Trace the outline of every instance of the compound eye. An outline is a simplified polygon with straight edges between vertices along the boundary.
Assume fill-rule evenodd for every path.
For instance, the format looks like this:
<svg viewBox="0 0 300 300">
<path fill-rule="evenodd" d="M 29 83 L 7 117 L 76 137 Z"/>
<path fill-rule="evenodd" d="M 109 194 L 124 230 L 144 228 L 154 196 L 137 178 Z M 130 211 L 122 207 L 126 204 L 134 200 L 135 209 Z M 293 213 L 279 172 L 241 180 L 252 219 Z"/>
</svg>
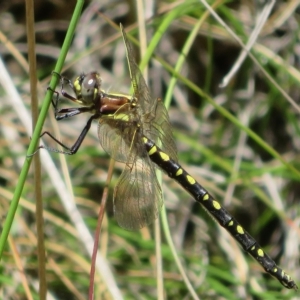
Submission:
<svg viewBox="0 0 300 300">
<path fill-rule="evenodd" d="M 83 78 L 83 79 L 81 87 L 82 101 L 86 104 L 90 104 L 94 102 L 99 93 L 101 83 L 101 79 L 99 74 L 95 72 L 93 72 L 88 74 Z"/>
</svg>

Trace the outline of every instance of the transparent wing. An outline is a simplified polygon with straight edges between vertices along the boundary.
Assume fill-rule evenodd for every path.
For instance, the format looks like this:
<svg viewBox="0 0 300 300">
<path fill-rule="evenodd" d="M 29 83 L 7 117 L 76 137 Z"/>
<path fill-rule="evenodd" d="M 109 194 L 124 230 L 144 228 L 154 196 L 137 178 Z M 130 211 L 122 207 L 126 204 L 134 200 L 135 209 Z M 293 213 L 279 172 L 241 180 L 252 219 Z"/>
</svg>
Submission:
<svg viewBox="0 0 300 300">
<path fill-rule="evenodd" d="M 157 216 L 162 205 L 162 194 L 161 189 L 156 177 L 154 165 L 150 163 L 150 159 L 147 156 L 142 159 L 135 159 L 133 164 L 127 164 L 114 190 L 114 213 L 119 226 L 128 230 L 137 230 L 151 223 Z"/>
<path fill-rule="evenodd" d="M 167 111 L 162 101 L 152 98 L 148 88 L 139 68 L 136 63 L 134 57 L 134 51 L 121 24 L 121 29 L 126 50 L 127 59 L 133 88 L 134 90 L 134 95 L 138 100 L 142 126 L 143 126 L 143 132 L 147 137 L 155 142 L 160 144 L 159 146 L 177 162 L 177 149 L 174 141 L 170 123 Z"/>
<path fill-rule="evenodd" d="M 143 123 L 144 121 L 143 131 L 146 137 L 157 143 L 160 148 L 170 156 L 173 160 L 177 161 L 177 148 L 173 136 L 172 129 L 169 118 L 168 113 L 161 99 L 157 99 L 152 113 L 150 113 L 156 117 L 149 122 L 147 119 L 147 115 L 144 119 Z"/>
<path fill-rule="evenodd" d="M 114 191 L 114 206 L 115 216 L 120 226 L 129 230 L 136 230 L 152 222 L 157 216 L 162 204 L 162 195 L 161 188 L 156 177 L 154 164 L 152 163 L 144 146 L 142 140 L 143 134 L 155 142 L 160 142 L 159 146 L 175 160 L 177 160 L 176 148 L 172 135 L 171 128 L 167 112 L 162 102 L 152 98 L 144 79 L 134 59 L 134 53 L 121 24 L 121 30 L 123 35 L 131 80 L 134 91 L 134 98 L 137 99 L 137 106 L 124 106 L 112 116 L 102 116 L 99 121 L 98 134 L 102 147 L 116 160 L 126 162 L 126 166 L 119 179 Z"/>
<path fill-rule="evenodd" d="M 135 60 L 135 55 L 131 44 L 129 41 L 122 25 L 120 25 L 123 38 L 126 50 L 126 53 L 128 64 L 131 80 L 132 85 L 134 90 L 134 95 L 138 100 L 139 98 L 139 105 L 142 112 L 142 113 L 151 111 L 154 103 L 156 101 L 151 96 L 149 92 L 148 88 L 139 68 Z"/>
<path fill-rule="evenodd" d="M 98 135 L 100 143 L 103 148 L 114 160 L 122 162 L 132 163 L 132 160 L 128 159 L 134 157 L 134 153 L 138 152 L 140 147 L 141 142 L 138 139 L 138 131 L 135 122 L 136 117 L 135 114 L 130 112 L 128 108 L 130 104 L 125 105 L 114 114 L 112 115 L 104 115 L 99 119 L 98 128 Z"/>
</svg>

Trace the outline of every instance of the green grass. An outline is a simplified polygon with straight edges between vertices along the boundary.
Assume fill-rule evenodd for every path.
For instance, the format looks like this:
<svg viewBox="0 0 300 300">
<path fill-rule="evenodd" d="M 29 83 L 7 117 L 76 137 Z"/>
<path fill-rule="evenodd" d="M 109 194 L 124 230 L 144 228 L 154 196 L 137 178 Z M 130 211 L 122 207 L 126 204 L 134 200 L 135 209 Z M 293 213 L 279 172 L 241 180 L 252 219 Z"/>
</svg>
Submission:
<svg viewBox="0 0 300 300">
<path fill-rule="evenodd" d="M 239 67 L 237 73 L 223 89 L 218 86 L 231 69 L 241 50 L 240 44 L 199 2 L 186 1 L 172 8 L 159 1 L 161 11 L 149 20 L 146 27 L 148 47 L 143 43 L 142 69 L 151 59 L 149 69 L 150 89 L 154 97 L 162 97 L 167 103 L 177 145 L 180 163 L 230 211 L 236 218 L 257 240 L 271 257 L 299 283 L 299 211 L 298 207 L 299 157 L 299 113 L 297 103 L 299 92 L 299 77 L 297 57 L 298 30 L 294 28 L 299 16 L 286 2 L 278 1 L 255 43 L 251 48 L 251 53 Z M 117 162 L 111 186 L 107 214 L 100 237 L 99 251 L 107 263 L 100 261 L 100 267 L 110 267 L 111 278 L 107 270 L 98 268 L 96 274 L 95 299 L 117 299 L 120 294 L 126 299 L 158 299 L 158 294 L 168 299 L 192 299 L 195 294 L 201 299 L 297 299 L 297 292 L 285 290 L 277 281 L 266 275 L 258 264 L 242 251 L 235 241 L 208 216 L 204 210 L 179 186 L 163 174 L 162 179 L 168 225 L 176 250 L 181 262 L 184 275 L 180 273 L 165 235 L 167 228 L 157 230 L 162 234 L 160 242 L 152 225 L 138 232 L 123 231 L 115 222 L 112 209 L 112 189 L 123 167 Z M 94 124 L 78 153 L 71 157 L 50 153 L 49 157 L 42 156 L 42 175 L 39 181 L 43 190 L 44 235 L 47 254 L 46 268 L 47 292 L 59 299 L 87 299 L 91 259 L 87 251 L 91 242 L 88 231 L 95 231 L 100 202 L 109 166 L 109 157 L 100 148 Z M 101 10 L 105 15 L 98 14 L 87 2 L 64 66 L 64 75 L 74 79 L 80 72 L 100 71 L 105 90 L 128 92 L 130 87 L 124 47 L 117 24 L 121 21 L 128 34 L 139 41 L 138 31 L 142 32 L 143 21 L 137 25 L 136 8 L 121 2 Z M 23 191 L 15 216 L 9 214 L 13 222 L 8 241 L 2 249 L 1 279 L 4 297 L 39 298 L 35 285 L 39 278 L 38 272 L 33 172 L 28 173 Z M 22 116 L 12 105 L 16 100 L 1 81 L 0 93 L 4 104 L 0 108 L 1 117 L 0 180 L 1 220 L 5 220 L 18 182 L 22 181 L 21 169 L 30 141 Z M 51 7 L 52 17 L 45 15 L 45 8 L 36 12 L 37 20 L 50 22 L 36 24 L 38 48 L 37 71 L 40 77 L 40 99 L 44 98 L 51 74 L 55 67 L 71 15 L 66 12 L 71 8 L 69 1 L 66 7 Z M 249 5 L 249 1 L 220 1 L 213 4 L 215 11 L 245 45 L 256 24 L 254 16 L 260 13 Z M 29 74 L 25 74 L 14 50 L 20 49 L 26 35 L 19 37 L 12 29 L 3 32 L 16 48 L 9 48 L 3 56 L 5 65 L 28 112 L 30 108 Z M 83 115 L 58 123 L 53 120 L 53 110 L 50 106 L 45 124 L 43 129 L 52 132 L 68 145 L 72 145 L 89 117 Z M 25 29 L 11 5 L 6 10 L 21 28 Z M 162 269 L 163 281 L 157 282 L 156 269 Z M 58 148 L 48 139 L 44 139 L 48 146 Z M 66 23 L 57 23 L 62 17 Z M 117 23 L 114 28 L 108 21 Z M 77 207 L 72 203 L 72 193 Z M 33 136 L 34 143 L 39 133 Z M 1 240 L 6 240 L 2 231 Z"/>
</svg>

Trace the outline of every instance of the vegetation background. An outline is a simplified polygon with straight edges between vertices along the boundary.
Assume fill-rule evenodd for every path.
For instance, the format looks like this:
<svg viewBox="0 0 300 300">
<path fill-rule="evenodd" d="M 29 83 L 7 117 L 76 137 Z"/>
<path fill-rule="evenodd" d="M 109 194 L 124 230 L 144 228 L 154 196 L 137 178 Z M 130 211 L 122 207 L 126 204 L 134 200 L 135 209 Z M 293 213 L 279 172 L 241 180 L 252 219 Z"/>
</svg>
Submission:
<svg viewBox="0 0 300 300">
<path fill-rule="evenodd" d="M 171 93 L 169 113 L 178 149 L 179 160 L 183 167 L 217 198 L 257 240 L 274 260 L 289 273 L 296 282 L 300 283 L 299 252 L 300 239 L 299 226 L 300 219 L 299 200 L 300 139 L 299 114 L 300 74 L 299 1 L 208 1 L 215 15 L 210 14 L 204 1 L 98 1 L 86 1 L 62 74 L 73 79 L 83 72 L 97 71 L 101 73 L 104 90 L 129 92 L 130 83 L 124 47 L 118 25 L 122 22 L 128 34 L 141 42 L 136 44 L 137 61 L 146 54 L 147 45 L 158 30 L 164 28 L 149 65 L 148 74 L 149 87 L 154 97 L 167 98 L 173 78 L 163 61 L 174 67 L 183 59 L 178 73 L 199 88 L 201 92 L 177 79 Z M 296 292 L 285 289 L 262 269 L 184 190 L 164 174 L 162 187 L 172 239 L 194 293 L 183 280 L 162 230 L 161 242 L 155 235 L 161 230 L 154 230 L 152 226 L 136 232 L 125 231 L 115 223 L 112 208 L 112 189 L 124 166 L 116 162 L 108 199 L 107 212 L 100 235 L 99 252 L 102 258 L 97 267 L 95 282 L 95 299 L 195 299 L 197 294 L 198 299 L 300 299 Z M 69 157 L 52 153 L 42 159 L 42 173 L 38 180 L 42 187 L 45 244 L 47 257 L 43 262 L 46 270 L 47 286 L 47 299 L 87 299 L 91 259 L 87 249 L 92 250 L 88 232 L 95 232 L 100 203 L 111 158 L 100 148 L 95 122 L 77 155 Z M 30 140 L 31 108 L 30 75 L 28 71 L 25 8 L 23 1 L 2 1 L 0 8 L 0 96 L 0 213 L 2 225 L 6 217 Z M 0 266 L 1 299 L 39 299 L 38 289 L 37 230 L 35 213 L 34 172 L 32 168 L 28 176 Z M 72 1 L 34 1 L 39 100 L 42 102 L 59 54 L 76 2 Z M 82 115 L 58 123 L 54 120 L 52 106 L 44 127 L 68 145 L 72 145 L 87 121 L 87 116 Z M 236 63 L 244 45 L 252 39 L 250 51 L 240 63 Z M 219 86 L 236 64 L 237 70 L 224 87 Z M 157 281 L 157 269 L 162 271 L 163 281 Z M 48 139 L 44 139 L 48 146 L 58 148 Z M 249 136 L 249 128 L 258 136 Z M 7 72 L 9 79 L 2 79 Z M 228 112 L 237 119 L 228 117 Z"/>
</svg>

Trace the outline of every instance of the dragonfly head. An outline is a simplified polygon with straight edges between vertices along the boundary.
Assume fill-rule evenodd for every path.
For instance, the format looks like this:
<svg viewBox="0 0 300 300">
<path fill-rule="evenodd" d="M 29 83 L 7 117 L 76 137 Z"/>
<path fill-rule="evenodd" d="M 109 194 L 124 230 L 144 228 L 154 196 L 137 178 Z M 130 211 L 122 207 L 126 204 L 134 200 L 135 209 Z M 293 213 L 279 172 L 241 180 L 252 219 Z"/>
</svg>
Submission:
<svg viewBox="0 0 300 300">
<path fill-rule="evenodd" d="M 82 74 L 75 79 L 73 84 L 74 86 L 74 90 L 79 101 L 83 105 L 88 106 L 94 103 L 98 96 L 99 95 L 101 83 L 102 81 L 99 73 L 95 72 L 91 72 L 87 74 Z"/>
</svg>

